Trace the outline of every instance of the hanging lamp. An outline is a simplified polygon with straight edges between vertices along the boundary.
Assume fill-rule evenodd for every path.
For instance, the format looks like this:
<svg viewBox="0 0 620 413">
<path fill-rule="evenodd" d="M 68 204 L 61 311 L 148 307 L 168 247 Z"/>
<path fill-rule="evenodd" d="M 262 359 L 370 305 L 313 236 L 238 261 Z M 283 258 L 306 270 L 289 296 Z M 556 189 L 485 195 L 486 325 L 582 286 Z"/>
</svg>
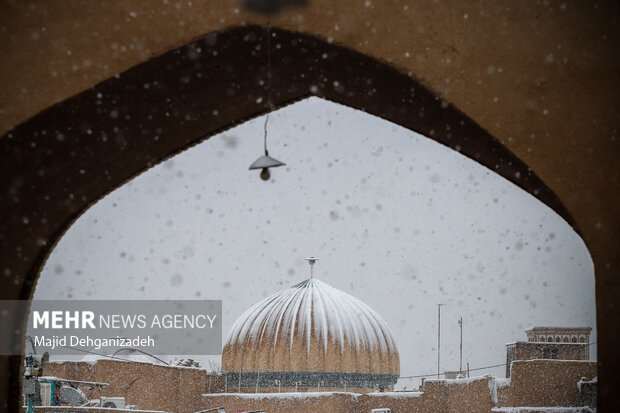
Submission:
<svg viewBox="0 0 620 413">
<path fill-rule="evenodd" d="M 261 169 L 260 178 L 266 181 L 269 180 L 271 175 L 269 169 L 285 165 L 286 164 L 270 156 L 269 155 L 267 147 L 268 123 L 269 117 L 269 113 L 265 116 L 264 131 L 264 154 L 257 159 L 250 165 L 249 170 Z M 269 23 L 267 23 L 267 46 L 268 68 L 268 83 L 267 87 L 268 91 L 268 105 L 270 110 L 274 109 L 271 97 L 271 57 L 270 38 L 271 36 Z"/>
</svg>

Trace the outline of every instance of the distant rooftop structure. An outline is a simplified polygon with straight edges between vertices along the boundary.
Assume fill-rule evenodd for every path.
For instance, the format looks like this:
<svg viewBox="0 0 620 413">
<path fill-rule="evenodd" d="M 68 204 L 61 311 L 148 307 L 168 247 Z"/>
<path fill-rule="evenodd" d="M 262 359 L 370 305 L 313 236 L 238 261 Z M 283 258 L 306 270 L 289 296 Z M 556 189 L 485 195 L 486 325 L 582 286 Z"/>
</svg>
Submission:
<svg viewBox="0 0 620 413">
<path fill-rule="evenodd" d="M 526 331 L 528 341 L 519 341 L 507 344 L 506 378 L 511 376 L 511 365 L 513 361 L 518 360 L 550 359 L 561 360 L 578 360 L 585 361 L 589 360 L 590 327 L 534 327 Z"/>
<path fill-rule="evenodd" d="M 582 343 L 589 344 L 590 340 L 589 340 L 591 329 L 590 327 L 534 327 L 526 331 L 529 342 L 549 342 Z"/>
</svg>

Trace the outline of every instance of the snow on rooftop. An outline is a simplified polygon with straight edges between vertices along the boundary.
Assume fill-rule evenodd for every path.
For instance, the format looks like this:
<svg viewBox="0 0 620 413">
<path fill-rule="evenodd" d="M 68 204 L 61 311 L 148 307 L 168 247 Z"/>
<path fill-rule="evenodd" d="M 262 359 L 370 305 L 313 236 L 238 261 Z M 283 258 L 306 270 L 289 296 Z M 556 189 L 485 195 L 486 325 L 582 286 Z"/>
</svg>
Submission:
<svg viewBox="0 0 620 413">
<path fill-rule="evenodd" d="M 592 413 L 596 411 L 588 407 L 496 407 L 491 409 L 492 412 L 511 413 L 529 413 L 533 412 L 540 413 L 547 413 L 545 412 L 554 413 Z"/>
<path fill-rule="evenodd" d="M 92 365 L 96 365 L 100 360 L 123 362 L 127 362 L 149 364 L 166 367 L 182 369 L 207 370 L 205 367 L 185 366 L 175 365 L 169 364 L 162 360 L 157 356 L 153 356 L 135 349 L 129 348 L 123 348 L 116 351 L 114 355 L 96 354 L 88 354 L 84 356 L 79 360 L 69 359 L 64 359 L 56 357 L 49 362 L 58 364 L 83 362 Z"/>
<path fill-rule="evenodd" d="M 494 380 L 496 385 L 498 388 L 505 387 L 509 386 L 511 382 L 511 379 L 509 378 L 495 378 Z"/>
<path fill-rule="evenodd" d="M 169 412 L 158 410 L 147 410 L 128 408 L 112 408 L 97 406 L 83 406 L 79 407 L 69 406 L 51 406 L 53 409 L 53 411 L 69 410 L 70 412 L 79 411 L 86 411 L 91 410 L 99 412 L 101 411 L 120 412 L 145 413 L 167 413 Z"/>
<path fill-rule="evenodd" d="M 547 359 L 541 358 L 539 359 L 518 360 L 514 360 L 510 363 L 531 363 L 542 362 L 563 363 L 596 363 L 595 361 L 587 360 L 576 360 L 554 359 Z"/>
<path fill-rule="evenodd" d="M 520 344 L 544 345 L 571 345 L 586 346 L 590 344 L 588 343 L 583 343 L 563 342 L 559 342 L 553 341 L 549 342 L 545 341 L 515 341 L 517 342 L 506 343 L 506 346 Z"/>
<path fill-rule="evenodd" d="M 275 398 L 282 399 L 303 399 L 308 398 L 329 397 L 338 394 L 343 394 L 352 395 L 356 397 L 360 395 L 360 394 L 349 392 L 283 392 L 279 393 L 212 393 L 202 394 L 203 397 L 225 397 L 232 396 L 244 399 L 263 399 L 267 398 L 271 399 Z"/>
<path fill-rule="evenodd" d="M 98 386 L 104 387 L 105 386 L 109 386 L 109 383 L 101 382 L 84 381 L 68 379 L 61 378 L 54 376 L 40 376 L 39 379 L 41 381 L 57 381 L 75 384 L 80 384 Z"/>
<path fill-rule="evenodd" d="M 80 361 L 90 363 L 95 363 L 101 360 L 115 360 L 135 362 L 162 365 L 166 365 L 166 364 L 154 357 L 128 349 L 126 350 L 120 351 L 117 355 L 113 356 L 93 354 L 88 354 L 83 357 Z"/>
<path fill-rule="evenodd" d="M 327 397 L 339 394 L 351 395 L 355 397 L 361 396 L 363 394 L 350 392 L 332 391 L 327 391 L 325 392 L 292 392 L 270 393 L 212 393 L 202 394 L 203 397 L 225 397 L 232 396 L 244 399 L 259 400 L 267 398 L 272 399 L 301 399 Z M 408 391 L 406 392 L 381 392 L 365 393 L 366 396 L 374 397 L 407 398 L 420 397 L 424 392 L 420 392 Z"/>
<path fill-rule="evenodd" d="M 392 392 L 379 392 L 365 393 L 366 396 L 375 397 L 379 397 L 400 398 L 410 398 L 423 396 L 424 392 L 414 391 L 394 391 Z"/>
<path fill-rule="evenodd" d="M 425 380 L 425 383 L 440 383 L 446 386 L 453 385 L 465 385 L 470 384 L 477 381 L 487 380 L 491 380 L 494 378 L 489 375 L 485 375 L 481 376 L 477 376 L 468 378 L 446 379 L 432 379 L 430 378 Z"/>
<path fill-rule="evenodd" d="M 226 345 L 249 341 L 260 344 L 264 340 L 272 339 L 275 346 L 279 338 L 288 340 L 292 349 L 295 336 L 305 339 L 308 352 L 310 349 L 311 337 L 323 342 L 323 349 L 327 349 L 329 335 L 343 351 L 346 343 L 353 344 L 359 352 L 361 346 L 373 350 L 377 349 L 384 353 L 397 351 L 396 345 L 386 321 L 367 305 L 356 298 L 335 288 L 317 279 L 308 279 L 288 289 L 277 292 L 254 305 L 239 317 L 233 325 L 226 340 Z"/>
<path fill-rule="evenodd" d="M 588 330 L 588 331 L 592 330 L 592 328 L 588 326 L 578 326 L 574 327 L 568 326 L 535 326 L 525 329 L 526 333 L 532 331 L 536 332 L 539 331 L 565 331 L 584 330 Z"/>
</svg>

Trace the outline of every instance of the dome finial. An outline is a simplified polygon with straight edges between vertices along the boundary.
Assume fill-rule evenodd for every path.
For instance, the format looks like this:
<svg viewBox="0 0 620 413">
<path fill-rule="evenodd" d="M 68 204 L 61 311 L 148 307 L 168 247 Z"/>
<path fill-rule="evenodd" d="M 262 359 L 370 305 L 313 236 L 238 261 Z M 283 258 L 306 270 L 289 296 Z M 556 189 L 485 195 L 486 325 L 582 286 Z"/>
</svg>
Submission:
<svg viewBox="0 0 620 413">
<path fill-rule="evenodd" d="M 318 262 L 318 258 L 313 257 L 309 257 L 304 259 L 309 263 L 311 271 L 310 272 L 310 277 L 312 280 L 313 276 L 313 267 L 316 262 L 317 260 Z"/>
</svg>

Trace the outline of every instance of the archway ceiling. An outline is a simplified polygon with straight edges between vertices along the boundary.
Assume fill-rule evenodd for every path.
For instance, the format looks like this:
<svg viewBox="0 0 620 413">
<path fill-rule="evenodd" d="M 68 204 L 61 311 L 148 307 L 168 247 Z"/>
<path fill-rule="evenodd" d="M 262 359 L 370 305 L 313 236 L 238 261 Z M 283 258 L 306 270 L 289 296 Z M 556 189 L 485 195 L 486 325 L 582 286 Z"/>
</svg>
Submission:
<svg viewBox="0 0 620 413">
<path fill-rule="evenodd" d="M 615 165 L 618 146 L 613 127 L 618 124 L 620 49 L 614 46 L 619 39 L 617 21 L 620 14 L 618 4 L 531 4 L 519 2 L 506 3 L 489 1 L 345 1 L 311 0 L 306 8 L 291 9 L 272 19 L 273 26 L 316 35 L 387 62 L 416 78 L 474 119 L 535 170 L 571 210 L 573 205 L 589 210 L 578 221 L 590 246 L 612 222 L 612 202 L 601 202 L 600 196 L 583 196 L 587 189 L 577 190 L 571 183 L 595 180 L 601 183 L 618 181 L 618 169 Z M 183 2 L 138 0 L 131 2 L 109 2 L 70 7 L 43 1 L 7 2 L 0 18 L 0 30 L 4 35 L 0 48 L 5 64 L 0 66 L 0 83 L 4 99 L 0 100 L 0 134 L 41 110 L 139 63 L 215 30 L 248 23 L 263 24 L 265 17 L 245 13 L 240 3 L 228 0 Z M 588 227 L 598 228 L 596 238 L 589 235 Z"/>
<path fill-rule="evenodd" d="M 620 5 L 612 2 L 597 5 L 586 2 L 546 3 L 471 1 L 452 2 L 432 1 L 344 1 L 311 0 L 306 9 L 292 9 L 272 20 L 273 26 L 313 34 L 389 63 L 402 72 L 414 77 L 475 120 L 534 170 L 559 197 L 576 220 L 593 255 L 597 277 L 598 320 L 601 337 L 598 354 L 613 366 L 620 360 L 611 347 L 606 349 L 604 330 L 610 331 L 619 312 L 614 304 L 620 294 L 620 285 L 616 276 L 620 262 L 619 246 L 620 220 L 616 211 L 620 200 L 617 129 L 620 119 L 619 110 L 620 58 L 618 22 Z M 0 134 L 46 108 L 146 60 L 210 32 L 245 23 L 264 23 L 263 17 L 246 14 L 237 3 L 226 1 L 161 2 L 156 5 L 151 1 L 89 3 L 87 7 L 41 1 L 5 2 L 0 21 L 2 64 L 0 68 Z"/>
<path fill-rule="evenodd" d="M 0 141 L 0 185 L 7 195 L 0 200 L 0 207 L 9 217 L 13 209 L 22 214 L 0 223 L 0 246 L 10 275 L 29 274 L 25 285 L 12 285 L 6 289 L 21 288 L 20 297 L 27 298 L 40 269 L 34 264 L 42 262 L 62 231 L 92 203 L 149 167 L 221 130 L 268 111 L 266 33 L 262 26 L 244 26 L 213 34 L 147 61 L 47 109 L 11 130 Z M 487 132 L 470 119 L 409 77 L 374 59 L 310 36 L 272 28 L 274 48 L 272 55 L 272 93 L 275 106 L 280 107 L 313 94 L 371 113 L 421 133 L 472 158 L 529 192 L 553 209 L 572 225 L 574 221 L 557 197 L 527 166 Z M 11 255 L 16 255 L 18 260 L 11 262 Z"/>
</svg>

